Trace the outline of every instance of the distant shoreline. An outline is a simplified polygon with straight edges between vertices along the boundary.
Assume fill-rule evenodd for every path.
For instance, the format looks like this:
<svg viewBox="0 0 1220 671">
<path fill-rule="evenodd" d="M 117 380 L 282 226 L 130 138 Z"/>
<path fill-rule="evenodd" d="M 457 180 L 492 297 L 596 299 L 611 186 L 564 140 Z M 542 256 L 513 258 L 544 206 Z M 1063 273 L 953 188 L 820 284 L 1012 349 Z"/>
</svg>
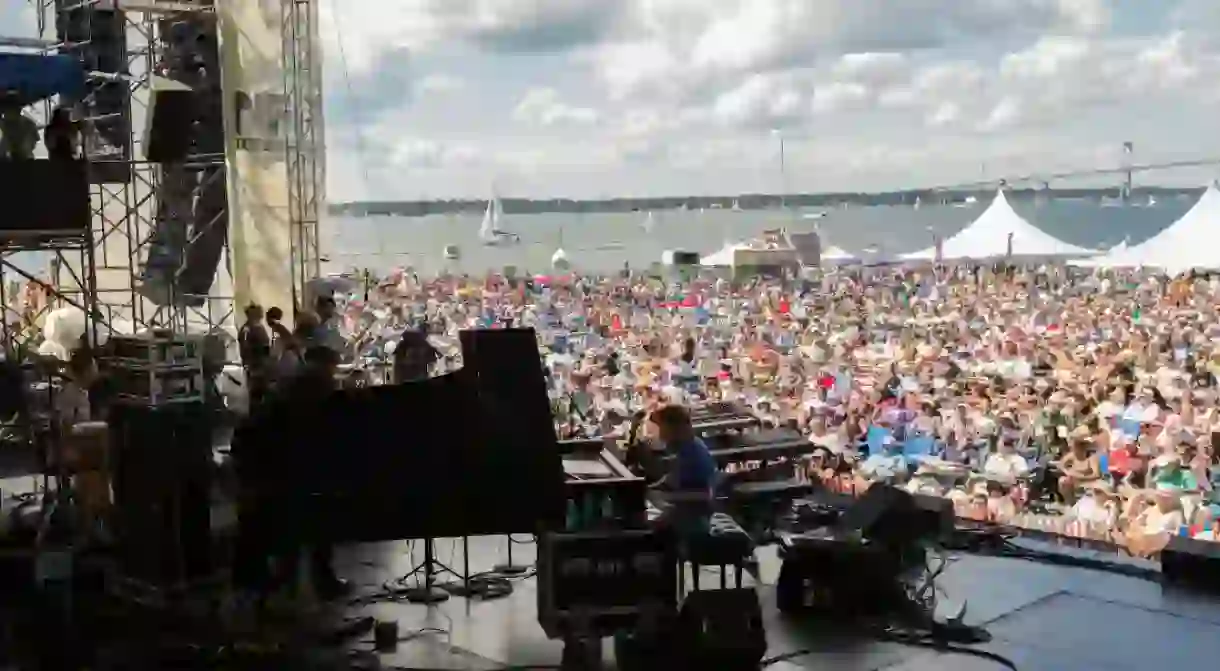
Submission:
<svg viewBox="0 0 1220 671">
<path fill-rule="evenodd" d="M 644 198 L 621 198 L 597 200 L 501 198 L 505 214 L 607 214 L 687 209 L 692 210 L 731 210 L 736 202 L 739 209 L 751 211 L 774 210 L 784 207 L 803 209 L 836 209 L 842 207 L 894 206 L 912 206 L 918 201 L 927 206 L 964 203 L 973 198 L 980 202 L 988 202 L 995 191 L 989 189 L 976 191 L 901 191 L 878 193 L 792 194 L 745 194 L 734 196 L 707 196 Z M 487 200 L 456 200 L 402 201 L 332 203 L 328 209 L 330 214 L 340 216 L 395 216 L 414 217 L 442 214 L 479 214 L 486 208 Z M 1012 189 L 1008 192 L 1017 201 L 1041 197 L 1057 200 L 1118 201 L 1118 194 L 1115 188 L 1095 189 Z M 1194 198 L 1203 192 L 1203 188 L 1145 187 L 1133 190 L 1129 201 L 1136 204 L 1146 203 L 1151 198 L 1167 200 L 1182 196 Z"/>
</svg>

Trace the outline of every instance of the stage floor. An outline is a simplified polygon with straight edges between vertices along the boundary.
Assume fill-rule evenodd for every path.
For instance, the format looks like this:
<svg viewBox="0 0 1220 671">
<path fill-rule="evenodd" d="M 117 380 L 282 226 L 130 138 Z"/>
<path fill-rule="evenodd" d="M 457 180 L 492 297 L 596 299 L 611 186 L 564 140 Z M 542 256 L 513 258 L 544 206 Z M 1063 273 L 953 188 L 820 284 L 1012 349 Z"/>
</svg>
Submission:
<svg viewBox="0 0 1220 671">
<path fill-rule="evenodd" d="M 1156 583 L 1114 574 L 1017 560 L 962 556 L 952 563 L 938 582 L 947 594 L 941 598 L 942 610 L 953 612 L 967 601 L 966 623 L 986 625 L 995 641 L 980 647 L 1011 659 L 1022 671 L 1107 670 L 1211 667 L 1220 659 L 1220 600 L 1168 590 Z M 489 671 L 507 666 L 557 665 L 562 643 L 547 640 L 537 623 L 534 579 L 515 582 L 515 592 L 507 598 L 483 602 L 454 598 L 433 608 L 395 602 L 353 607 L 351 612 L 397 621 L 401 636 L 423 628 L 445 629 L 449 634 L 425 634 L 401 644 L 396 652 L 379 656 L 384 667 Z M 768 656 L 812 648 L 811 654 L 769 667 L 774 670 L 823 669 L 911 671 L 997 669 L 1003 667 L 989 660 L 825 634 L 779 617 L 769 585 L 778 576 L 779 562 L 772 548 L 759 551 L 764 585 L 760 587 L 770 646 Z M 372 592 L 412 567 L 405 543 L 346 548 L 340 551 L 339 570 L 364 592 Z M 471 539 L 471 570 L 484 571 L 505 558 L 505 537 Z M 437 546 L 440 560 L 461 570 L 460 543 L 442 539 Z M 532 544 L 513 545 L 515 563 L 531 564 L 535 555 Z M 607 667 L 613 668 L 611 645 L 606 644 Z"/>
</svg>

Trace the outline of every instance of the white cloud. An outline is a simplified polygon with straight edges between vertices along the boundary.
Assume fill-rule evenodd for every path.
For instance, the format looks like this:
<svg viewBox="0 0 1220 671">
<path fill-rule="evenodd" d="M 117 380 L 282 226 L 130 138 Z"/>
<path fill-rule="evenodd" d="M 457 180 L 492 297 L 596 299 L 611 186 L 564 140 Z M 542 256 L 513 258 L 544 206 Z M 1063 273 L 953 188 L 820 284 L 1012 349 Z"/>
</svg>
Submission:
<svg viewBox="0 0 1220 671">
<path fill-rule="evenodd" d="M 451 144 L 420 138 L 397 139 L 392 145 L 390 155 L 390 162 L 393 167 L 410 169 L 433 170 L 475 165 L 479 160 L 480 154 L 473 146 Z"/>
<path fill-rule="evenodd" d="M 417 97 L 426 97 L 434 95 L 442 95 L 461 90 L 465 87 L 465 83 L 462 79 L 446 74 L 433 74 L 425 77 L 416 82 L 414 91 Z"/>
<path fill-rule="evenodd" d="M 405 127 L 420 141 L 396 141 L 398 159 L 421 167 L 429 194 L 451 189 L 484 192 L 489 172 L 511 172 L 540 193 L 697 192 L 775 188 L 766 128 L 784 128 L 794 187 L 814 189 L 928 185 L 975 179 L 982 162 L 993 175 L 1077 167 L 1102 160 L 1100 150 L 1130 138 L 1142 147 L 1141 160 L 1174 152 L 1209 153 L 1208 106 L 1220 102 L 1220 4 L 1214 0 L 1166 0 L 1156 3 L 1104 0 L 364 0 L 339 6 L 350 60 L 388 71 L 408 57 L 413 72 L 462 73 L 461 96 L 446 75 L 395 79 L 417 104 L 385 105 L 392 123 L 380 124 L 378 136 L 393 137 Z M 384 59 L 395 48 L 406 49 L 398 61 Z"/>
<path fill-rule="evenodd" d="M 550 88 L 538 88 L 528 91 L 515 107 L 513 113 L 514 118 L 520 121 L 545 127 L 566 124 L 589 125 L 598 122 L 597 111 L 587 107 L 571 106 L 562 101 L 558 92 Z"/>
</svg>

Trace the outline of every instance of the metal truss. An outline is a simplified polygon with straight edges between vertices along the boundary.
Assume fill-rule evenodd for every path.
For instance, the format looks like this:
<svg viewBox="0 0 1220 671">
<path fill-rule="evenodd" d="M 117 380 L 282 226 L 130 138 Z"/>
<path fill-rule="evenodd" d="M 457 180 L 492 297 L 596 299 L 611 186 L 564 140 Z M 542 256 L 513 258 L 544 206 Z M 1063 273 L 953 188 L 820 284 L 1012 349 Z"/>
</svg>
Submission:
<svg viewBox="0 0 1220 671">
<path fill-rule="evenodd" d="M 287 106 L 287 162 L 289 222 L 291 231 L 293 294 L 298 305 L 304 300 L 306 283 L 320 275 L 319 223 L 325 200 L 325 153 L 322 96 L 322 58 L 319 36 L 318 6 L 314 0 L 281 0 L 282 13 L 285 99 Z"/>
<path fill-rule="evenodd" d="M 85 311 L 94 332 L 154 328 L 196 332 L 232 329 L 235 323 L 227 243 L 217 283 L 208 297 L 179 297 L 168 305 L 158 305 L 145 297 L 141 268 L 154 233 L 163 172 L 178 167 L 203 171 L 206 179 L 224 179 L 224 155 L 190 156 L 186 165 L 165 166 L 145 160 L 143 129 L 152 104 L 151 78 L 160 72 L 164 57 L 158 23 L 175 15 L 214 13 L 213 0 L 81 0 L 68 8 L 118 9 L 126 13 L 126 73 L 120 75 L 130 90 L 125 108 L 130 136 L 126 159 L 106 160 L 100 148 L 86 141 L 85 151 L 96 174 L 122 176 L 91 180 L 92 225 L 85 239 L 32 249 L 0 247 L 0 304 L 4 305 L 3 334 L 7 344 L 19 343 L 24 335 L 35 332 L 45 311 L 72 304 Z M 325 163 L 322 97 L 322 65 L 317 4 L 312 0 L 281 0 L 286 131 L 286 154 L 293 294 L 301 301 L 306 283 L 320 275 L 319 223 L 324 209 Z M 30 41 L 54 52 L 58 47 L 55 0 L 34 0 L 41 40 Z M 16 252 L 38 251 L 50 255 L 46 279 L 12 261 Z M 35 297 L 27 306 L 14 305 L 13 283 L 25 282 Z M 223 212 L 206 225 L 229 226 L 229 215 Z"/>
<path fill-rule="evenodd" d="M 121 0 L 87 0 L 69 4 L 69 8 L 119 9 L 125 13 L 126 73 L 118 76 L 128 84 L 125 108 L 130 134 L 126 159 L 106 160 L 86 135 L 85 152 L 94 175 L 112 176 L 93 179 L 91 198 L 92 225 L 79 256 L 56 249 L 49 280 L 43 284 L 22 270 L 21 275 L 46 287 L 48 309 L 67 303 L 89 308 L 86 313 L 100 330 L 167 329 L 178 332 L 209 332 L 232 326 L 234 321 L 228 263 L 220 263 L 218 286 L 206 297 L 178 297 L 168 305 L 158 305 L 145 298 L 141 270 L 154 229 L 163 171 L 177 167 L 201 171 L 206 179 L 224 179 L 224 155 L 190 156 L 185 164 L 169 167 L 145 160 L 143 129 L 152 104 L 151 77 L 160 72 L 164 55 L 158 27 L 160 20 L 183 14 L 195 15 L 213 13 L 211 0 L 125 2 Z M 55 0 L 32 0 L 37 3 L 38 24 L 43 43 L 56 44 Z M 206 225 L 228 226 L 228 216 L 223 212 Z M 0 272 L 17 270 L 12 263 L 0 263 Z"/>
</svg>

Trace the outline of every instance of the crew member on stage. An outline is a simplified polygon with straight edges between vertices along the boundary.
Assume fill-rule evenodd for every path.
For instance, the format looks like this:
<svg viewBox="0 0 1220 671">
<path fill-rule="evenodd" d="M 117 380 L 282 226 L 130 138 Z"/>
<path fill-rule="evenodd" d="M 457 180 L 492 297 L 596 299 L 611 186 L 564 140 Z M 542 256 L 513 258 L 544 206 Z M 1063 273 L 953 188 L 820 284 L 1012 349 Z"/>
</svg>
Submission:
<svg viewBox="0 0 1220 671">
<path fill-rule="evenodd" d="M 270 387 L 271 371 L 271 340 L 263 324 L 264 313 L 262 307 L 252 303 L 245 308 L 245 322 L 238 331 L 239 354 L 243 368 L 248 391 L 249 402 L 251 409 L 262 401 Z"/>
<path fill-rule="evenodd" d="M 422 331 L 407 330 L 402 335 L 393 353 L 393 377 L 395 384 L 429 378 L 429 367 L 441 357 L 438 351 L 428 342 L 426 334 Z"/>
<path fill-rule="evenodd" d="M 336 374 L 339 361 L 338 354 L 328 347 L 314 345 L 305 350 L 301 366 L 290 376 L 282 381 L 278 389 L 234 437 L 233 453 L 237 462 L 243 495 L 240 504 L 241 523 L 235 567 L 238 581 L 257 590 L 275 590 L 294 584 L 298 571 L 299 551 L 274 549 L 276 529 L 270 527 L 261 513 L 266 501 L 278 499 L 270 489 L 279 486 L 293 487 L 293 482 L 283 482 L 285 473 L 291 473 L 291 465 L 273 463 L 277 458 L 269 458 L 264 450 L 267 440 L 288 440 L 306 445 L 313 428 L 309 425 L 310 408 L 326 399 L 328 395 L 337 389 Z M 307 549 L 311 581 L 319 597 L 328 600 L 340 597 L 349 592 L 349 585 L 336 576 L 333 566 L 333 547 L 328 543 L 316 543 Z M 276 563 L 275 575 L 269 583 L 265 574 L 268 554 L 281 554 Z M 290 430 L 278 425 L 286 421 L 294 423 Z M 286 454 L 271 449 L 270 454 Z"/>
<path fill-rule="evenodd" d="M 317 326 L 313 330 L 310 346 L 317 345 L 328 347 L 340 355 L 340 361 L 349 355 L 351 349 L 342 334 L 340 327 L 340 317 L 337 312 L 336 302 L 333 296 L 319 296 L 315 302 L 315 309 L 318 320 Z"/>
<path fill-rule="evenodd" d="M 679 405 L 667 405 L 653 412 L 651 419 L 657 430 L 657 437 L 664 445 L 665 450 L 674 456 L 670 472 L 658 483 L 652 485 L 651 499 L 662 511 L 658 524 L 674 530 L 680 535 L 698 533 L 706 528 L 711 515 L 715 489 L 719 475 L 715 461 L 707 445 L 695 435 L 689 410 Z"/>
</svg>

